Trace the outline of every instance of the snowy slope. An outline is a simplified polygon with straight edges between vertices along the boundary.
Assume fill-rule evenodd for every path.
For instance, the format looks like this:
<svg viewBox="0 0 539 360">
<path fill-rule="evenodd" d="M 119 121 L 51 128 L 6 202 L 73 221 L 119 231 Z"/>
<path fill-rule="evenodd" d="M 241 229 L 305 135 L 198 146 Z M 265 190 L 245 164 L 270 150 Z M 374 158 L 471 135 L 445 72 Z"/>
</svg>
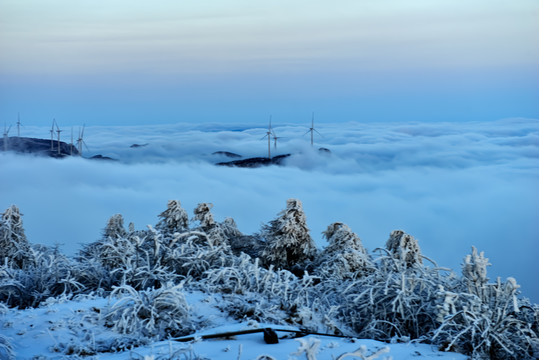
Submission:
<svg viewBox="0 0 539 360">
<path fill-rule="evenodd" d="M 188 343 L 173 341 L 159 341 L 116 352 L 105 352 L 113 344 L 128 344 L 130 340 L 103 326 L 100 312 L 105 308 L 112 305 L 104 297 L 88 297 L 74 300 L 51 301 L 38 308 L 22 310 L 8 309 L 0 317 L 1 334 L 9 338 L 17 359 L 54 359 L 77 358 L 81 354 L 86 354 L 88 359 L 108 359 L 112 360 L 139 359 L 255 359 L 262 355 L 267 355 L 277 359 L 304 359 L 308 356 L 299 348 L 313 346 L 318 349 L 317 359 L 332 359 L 346 353 L 352 353 L 358 350 L 366 355 L 381 352 L 377 359 L 412 359 L 466 359 L 462 354 L 439 352 L 432 346 L 420 344 L 387 344 L 372 340 L 346 339 L 311 335 L 297 339 L 281 339 L 278 344 L 265 344 L 262 333 L 242 335 L 227 339 L 200 340 Z M 255 322 L 240 322 L 230 319 L 215 306 L 220 299 L 198 292 L 186 293 L 186 297 L 193 312 L 207 321 L 207 326 L 196 332 L 195 336 L 272 326 L 271 324 L 259 324 Z M 280 337 L 288 334 L 278 333 Z M 361 359 L 356 356 L 350 359 Z"/>
</svg>

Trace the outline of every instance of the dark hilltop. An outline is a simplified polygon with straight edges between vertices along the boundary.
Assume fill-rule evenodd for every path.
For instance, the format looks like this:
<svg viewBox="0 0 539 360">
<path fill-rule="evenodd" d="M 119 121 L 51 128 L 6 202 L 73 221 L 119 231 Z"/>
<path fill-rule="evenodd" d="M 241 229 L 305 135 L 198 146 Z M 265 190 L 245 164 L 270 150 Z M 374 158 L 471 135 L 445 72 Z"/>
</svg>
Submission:
<svg viewBox="0 0 539 360">
<path fill-rule="evenodd" d="M 62 158 L 72 156 L 82 156 L 75 145 L 61 141 L 26 137 L 4 137 L 0 139 L 0 151 L 9 151 L 21 154 L 32 154 L 40 156 L 56 158 Z M 104 160 L 117 160 L 112 158 L 101 155 L 95 155 L 87 158 L 89 159 Z"/>
<path fill-rule="evenodd" d="M 26 137 L 4 137 L 0 139 L 0 150 L 5 151 L 12 151 L 18 153 L 32 154 L 49 157 L 60 158 L 67 156 L 79 156 L 79 151 L 75 146 L 61 141 Z"/>
</svg>

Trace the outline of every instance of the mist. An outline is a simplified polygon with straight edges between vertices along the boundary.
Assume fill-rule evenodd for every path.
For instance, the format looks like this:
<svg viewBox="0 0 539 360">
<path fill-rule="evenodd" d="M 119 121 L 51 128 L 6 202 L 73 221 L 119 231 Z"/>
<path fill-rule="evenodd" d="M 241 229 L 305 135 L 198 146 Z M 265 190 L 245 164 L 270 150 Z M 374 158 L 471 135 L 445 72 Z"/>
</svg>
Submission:
<svg viewBox="0 0 539 360">
<path fill-rule="evenodd" d="M 488 122 L 428 123 L 364 123 L 315 124 L 314 147 L 310 145 L 309 125 L 272 123 L 278 138 L 276 149 L 272 139 L 270 146 L 272 155 L 290 153 L 285 165 L 251 169 L 223 167 L 213 165 L 228 158 L 212 154 L 217 151 L 229 151 L 246 157 L 267 156 L 268 146 L 264 125 L 241 124 L 180 124 L 121 127 L 90 126 L 85 128 L 84 158 L 100 153 L 118 161 L 99 161 L 76 157 L 59 160 L 0 152 L 0 212 L 15 203 L 24 215 L 24 228 L 30 242 L 51 245 L 59 244 L 62 251 L 73 256 L 82 244 L 97 240 L 111 215 L 120 213 L 139 230 L 154 224 L 170 199 L 178 199 L 190 214 L 199 202 L 212 202 L 215 219 L 234 218 L 240 230 L 247 234 L 255 233 L 283 209 L 288 198 L 299 198 L 303 203 L 312 236 L 320 248 L 327 245 L 321 234 L 332 221 L 344 222 L 356 232 L 370 251 L 384 246 L 391 230 L 401 229 L 417 238 L 423 253 L 441 266 L 450 267 L 459 273 L 462 260 L 474 245 L 490 259 L 489 278 L 514 276 L 522 287 L 523 295 L 539 303 L 539 291 L 535 278 L 539 268 L 535 257 L 539 250 L 536 227 L 539 215 L 539 121 L 535 119 L 508 119 Z M 48 138 L 48 128 L 27 126 L 21 130 L 21 136 Z M 320 146 L 329 149 L 332 153 L 318 152 Z M 132 148 L 133 143 L 145 146 Z"/>
</svg>

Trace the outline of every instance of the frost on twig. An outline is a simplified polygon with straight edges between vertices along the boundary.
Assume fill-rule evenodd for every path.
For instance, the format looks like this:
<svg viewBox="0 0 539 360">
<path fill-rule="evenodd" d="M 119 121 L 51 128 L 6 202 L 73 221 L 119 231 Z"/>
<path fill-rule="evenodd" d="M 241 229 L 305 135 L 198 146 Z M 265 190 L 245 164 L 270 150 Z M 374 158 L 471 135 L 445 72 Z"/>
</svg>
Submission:
<svg viewBox="0 0 539 360">
<path fill-rule="evenodd" d="M 291 355 L 298 356 L 302 356 L 300 355 L 305 354 L 307 360 L 317 360 L 316 354 L 317 355 L 320 349 L 320 343 L 321 343 L 320 339 L 314 338 L 304 339 L 300 338 L 295 340 L 301 344 L 297 351 Z"/>
</svg>

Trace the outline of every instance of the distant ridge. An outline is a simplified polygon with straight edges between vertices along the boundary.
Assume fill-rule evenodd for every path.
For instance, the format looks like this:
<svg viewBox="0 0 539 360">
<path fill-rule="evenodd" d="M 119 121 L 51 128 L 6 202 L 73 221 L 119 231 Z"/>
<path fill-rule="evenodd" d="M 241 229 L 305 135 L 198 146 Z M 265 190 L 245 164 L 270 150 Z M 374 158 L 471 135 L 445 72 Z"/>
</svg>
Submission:
<svg viewBox="0 0 539 360">
<path fill-rule="evenodd" d="M 8 137 L 8 146 L 7 151 L 22 154 L 32 154 L 40 156 L 56 158 L 62 158 L 72 156 L 80 156 L 78 149 L 73 144 L 55 140 L 52 141 L 52 151 L 51 148 L 51 139 L 46 139 L 23 137 Z M 118 160 L 116 159 L 98 154 L 91 157 L 89 159 L 104 160 Z M 0 138 L 0 151 L 4 151 L 4 138 Z M 58 151 L 58 142 L 60 145 L 60 151 Z"/>
<path fill-rule="evenodd" d="M 24 137 L 8 137 L 8 151 L 12 151 L 18 153 L 27 153 L 50 157 L 56 157 L 54 158 L 69 156 L 78 156 L 79 153 L 76 147 L 64 142 L 55 140 L 52 141 L 53 147 L 51 151 L 51 139 L 44 139 Z M 0 138 L 0 149 L 4 150 L 4 138 Z M 60 144 L 60 151 L 58 151 L 58 144 Z"/>
<path fill-rule="evenodd" d="M 223 155 L 230 158 L 241 158 L 242 156 L 238 154 L 226 151 L 215 151 L 217 152 L 213 152 L 212 155 Z"/>
<path fill-rule="evenodd" d="M 221 166 L 237 167 L 250 168 L 255 168 L 263 166 L 274 165 L 283 165 L 283 161 L 292 154 L 285 154 L 283 155 L 279 155 L 272 158 L 262 157 L 257 157 L 245 159 L 226 162 L 222 162 L 215 164 Z"/>
</svg>

